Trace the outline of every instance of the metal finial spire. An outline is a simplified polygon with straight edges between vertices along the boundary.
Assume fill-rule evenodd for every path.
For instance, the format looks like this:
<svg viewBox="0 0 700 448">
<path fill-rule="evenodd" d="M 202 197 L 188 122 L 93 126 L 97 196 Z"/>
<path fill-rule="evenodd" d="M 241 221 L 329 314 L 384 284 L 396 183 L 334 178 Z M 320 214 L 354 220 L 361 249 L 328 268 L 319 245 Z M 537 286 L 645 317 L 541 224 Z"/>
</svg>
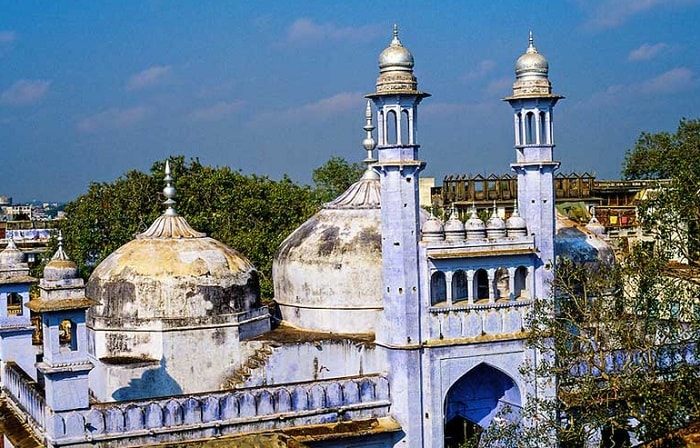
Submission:
<svg viewBox="0 0 700 448">
<path fill-rule="evenodd" d="M 63 231 L 59 230 L 57 241 L 58 241 L 58 247 L 56 253 L 53 255 L 52 260 L 58 260 L 69 261 L 69 258 L 65 252 L 63 248 L 63 241 L 62 232 Z"/>
<path fill-rule="evenodd" d="M 374 157 L 374 150 L 377 144 L 373 137 L 373 131 L 375 128 L 373 124 L 373 119 L 371 103 L 368 99 L 367 103 L 365 116 L 366 122 L 363 128 L 365 130 L 366 134 L 365 138 L 362 143 L 364 148 L 367 151 L 367 155 L 364 161 L 364 163 L 368 165 L 376 163 L 377 161 Z"/>
<path fill-rule="evenodd" d="M 167 183 L 163 190 L 164 195 L 166 199 L 163 204 L 167 206 L 165 213 L 167 215 L 174 216 L 178 215 L 173 207 L 176 202 L 174 199 L 176 190 L 172 185 L 173 178 L 171 176 L 171 171 L 169 163 L 169 160 L 166 160 L 165 169 L 165 176 L 164 181 Z"/>
<path fill-rule="evenodd" d="M 537 51 L 534 45 L 533 31 L 529 31 L 529 44 L 527 49 L 527 53 L 537 53 Z"/>
<path fill-rule="evenodd" d="M 402 45 L 400 41 L 398 36 L 399 34 L 399 32 L 397 24 L 394 24 L 393 27 L 393 38 L 391 44 L 392 45 L 397 45 L 401 46 Z"/>
<path fill-rule="evenodd" d="M 514 208 L 513 212 L 511 216 L 519 216 L 518 203 L 517 199 L 515 199 L 514 202 Z"/>
</svg>

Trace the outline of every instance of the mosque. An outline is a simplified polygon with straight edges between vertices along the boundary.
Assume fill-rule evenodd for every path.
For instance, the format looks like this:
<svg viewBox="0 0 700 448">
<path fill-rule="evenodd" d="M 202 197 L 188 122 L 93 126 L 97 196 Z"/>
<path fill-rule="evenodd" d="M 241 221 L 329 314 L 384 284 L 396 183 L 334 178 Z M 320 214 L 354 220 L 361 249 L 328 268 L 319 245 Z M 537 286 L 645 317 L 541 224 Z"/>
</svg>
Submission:
<svg viewBox="0 0 700 448">
<path fill-rule="evenodd" d="M 454 212 L 445 222 L 424 212 L 418 204 L 419 176 L 426 163 L 419 158 L 418 105 L 431 95 L 418 89 L 412 53 L 402 45 L 395 27 L 390 45 L 380 53 L 376 91 L 368 95 L 364 129 L 367 170 L 361 178 L 285 239 L 273 259 L 276 310 L 261 304 L 257 271 L 244 255 L 192 228 L 176 210 L 175 174 L 165 167 L 165 212 L 145 231 L 104 259 L 85 284 L 61 244 L 38 281 L 39 296 L 30 300 L 29 289 L 38 280 L 30 277 L 25 259 L 12 241 L 0 255 L 0 351 L 3 412 L 16 418 L 36 446 L 60 447 L 211 446 L 411 447 L 455 447 L 499 418 L 516 419 L 530 396 L 552 393 L 551 382 L 527 380 L 518 370 L 525 362 L 536 363 L 539 354 L 525 346 L 526 317 L 535 300 L 550 300 L 549 282 L 558 256 L 608 257 L 611 253 L 595 222 L 576 230 L 577 237 L 555 216 L 553 175 L 560 163 L 554 160 L 553 110 L 562 97 L 552 92 L 548 62 L 535 48 L 531 34 L 526 52 L 517 59 L 512 94 L 504 99 L 513 107 L 516 157 L 510 168 L 517 174 L 518 200 L 507 219 L 494 208 L 485 222 L 473 208 L 464 223 Z M 42 345 L 32 345 L 30 313 L 41 315 Z M 7 432 L 4 446 L 19 446 Z"/>
</svg>

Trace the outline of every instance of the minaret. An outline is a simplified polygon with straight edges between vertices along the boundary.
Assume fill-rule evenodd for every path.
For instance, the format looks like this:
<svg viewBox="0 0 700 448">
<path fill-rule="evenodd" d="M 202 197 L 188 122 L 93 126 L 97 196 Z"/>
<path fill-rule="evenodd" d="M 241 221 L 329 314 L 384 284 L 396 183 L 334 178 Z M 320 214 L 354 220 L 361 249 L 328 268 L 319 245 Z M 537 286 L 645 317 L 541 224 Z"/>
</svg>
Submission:
<svg viewBox="0 0 700 448">
<path fill-rule="evenodd" d="M 517 173 L 519 211 L 527 223 L 529 233 L 535 237 L 535 244 L 538 251 L 538 258 L 535 269 L 534 288 L 534 297 L 548 298 L 555 260 L 554 245 L 555 223 L 555 201 L 553 181 L 553 173 L 559 166 L 559 162 L 553 160 L 554 141 L 553 124 L 553 109 L 557 102 L 564 97 L 552 93 L 551 83 L 548 78 L 549 63 L 535 48 L 531 31 L 529 45 L 525 53 L 516 60 L 515 69 L 516 79 L 513 85 L 513 94 L 505 99 L 514 109 L 516 163 L 511 164 L 511 168 Z"/>
<path fill-rule="evenodd" d="M 55 412 L 89 408 L 89 396 L 88 375 L 93 366 L 88 358 L 86 320 L 86 309 L 98 302 L 85 297 L 84 280 L 78 276 L 77 264 L 69 259 L 63 249 L 61 235 L 58 240 L 58 249 L 44 269 L 39 285 L 39 297 L 30 301 L 28 306 L 33 311 L 41 314 L 43 341 L 43 361 L 37 364 L 37 368 L 44 376 L 46 396 L 46 404 Z"/>
<path fill-rule="evenodd" d="M 413 74 L 414 58 L 398 39 L 398 28 L 394 26 L 392 42 L 379 56 L 380 73 L 376 83 L 376 92 L 368 95 L 377 109 L 378 136 L 377 143 L 378 161 L 374 166 L 380 177 L 382 234 L 383 318 L 377 328 L 376 343 L 387 350 L 387 359 L 392 367 L 389 377 L 392 394 L 392 412 L 407 433 L 401 446 L 423 446 L 422 425 L 421 357 L 420 336 L 421 307 L 418 250 L 420 235 L 418 189 L 420 172 L 426 164 L 418 159 L 419 146 L 416 137 L 418 104 L 429 94 L 417 90 L 417 80 Z"/>
<path fill-rule="evenodd" d="M 398 28 L 394 26 L 392 43 L 379 55 L 380 74 L 376 83 L 376 92 L 368 95 L 378 110 L 378 142 L 377 146 L 378 163 L 373 166 L 380 176 L 381 189 L 383 278 L 384 282 L 383 299 L 385 322 L 378 330 L 377 340 L 392 346 L 409 346 L 419 343 L 419 331 L 418 264 L 417 259 L 419 235 L 419 208 L 418 197 L 419 173 L 426 164 L 418 159 L 418 145 L 416 137 L 418 103 L 429 94 L 417 90 L 417 81 L 413 73 L 414 60 L 412 54 L 401 43 L 398 37 Z"/>
<path fill-rule="evenodd" d="M 32 345 L 32 335 L 34 328 L 31 323 L 28 305 L 31 285 L 36 282 L 36 278 L 31 277 L 25 254 L 18 249 L 13 239 L 9 238 L 6 248 L 0 252 L 0 366 L 4 380 L 4 369 L 8 362 L 16 363 L 22 370 L 35 380 L 37 379 L 36 369 L 34 365 L 36 360 L 36 352 Z"/>
</svg>

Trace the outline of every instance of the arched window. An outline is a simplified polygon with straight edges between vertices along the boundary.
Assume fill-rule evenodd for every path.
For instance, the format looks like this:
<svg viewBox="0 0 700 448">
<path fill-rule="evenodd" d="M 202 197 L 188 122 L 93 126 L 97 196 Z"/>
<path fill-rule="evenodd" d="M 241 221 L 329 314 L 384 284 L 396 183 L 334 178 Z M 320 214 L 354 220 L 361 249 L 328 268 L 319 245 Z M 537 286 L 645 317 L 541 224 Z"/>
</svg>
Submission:
<svg viewBox="0 0 700 448">
<path fill-rule="evenodd" d="M 535 118 L 533 112 L 527 112 L 526 117 L 525 129 L 526 137 L 525 144 L 535 144 Z"/>
<path fill-rule="evenodd" d="M 457 270 L 453 275 L 451 284 L 452 290 L 452 298 L 453 302 L 467 299 L 467 278 L 466 273 L 462 270 Z"/>
<path fill-rule="evenodd" d="M 516 125 L 517 126 L 516 133 L 516 145 L 520 145 L 524 144 L 523 135 L 523 120 L 522 113 L 518 112 L 517 114 L 517 118 Z"/>
<path fill-rule="evenodd" d="M 386 114 L 386 143 L 391 145 L 397 143 L 397 126 L 398 124 L 397 119 L 396 112 L 390 109 Z"/>
<path fill-rule="evenodd" d="M 549 136 L 547 131 L 546 120 L 546 116 L 545 112 L 540 112 L 539 115 L 540 132 L 539 133 L 540 137 L 540 141 L 537 143 L 544 144 L 549 144 Z"/>
<path fill-rule="evenodd" d="M 527 268 L 521 266 L 516 269 L 514 279 L 514 297 L 519 297 L 528 298 L 527 284 L 527 280 L 528 274 Z"/>
<path fill-rule="evenodd" d="M 404 145 L 413 144 L 412 140 L 410 137 L 409 116 L 409 111 L 404 109 L 401 114 L 401 133 L 400 135 L 401 139 L 397 142 Z"/>
<path fill-rule="evenodd" d="M 23 300 L 21 294 L 16 292 L 12 292 L 7 295 L 7 315 L 23 315 Z"/>
<path fill-rule="evenodd" d="M 431 279 L 431 305 L 446 301 L 446 278 L 444 273 L 440 271 L 437 271 L 432 274 Z"/>
<path fill-rule="evenodd" d="M 67 319 L 62 321 L 59 327 L 59 342 L 62 350 L 66 351 L 68 350 L 73 351 L 77 351 L 77 323 Z"/>
<path fill-rule="evenodd" d="M 474 280 L 474 296 L 477 300 L 480 299 L 485 299 L 489 298 L 489 286 L 488 275 L 485 269 L 480 269 L 475 273 Z"/>
<path fill-rule="evenodd" d="M 508 299 L 510 295 L 510 285 L 509 272 L 505 267 L 501 267 L 496 270 L 494 282 L 495 282 L 496 299 Z"/>
</svg>

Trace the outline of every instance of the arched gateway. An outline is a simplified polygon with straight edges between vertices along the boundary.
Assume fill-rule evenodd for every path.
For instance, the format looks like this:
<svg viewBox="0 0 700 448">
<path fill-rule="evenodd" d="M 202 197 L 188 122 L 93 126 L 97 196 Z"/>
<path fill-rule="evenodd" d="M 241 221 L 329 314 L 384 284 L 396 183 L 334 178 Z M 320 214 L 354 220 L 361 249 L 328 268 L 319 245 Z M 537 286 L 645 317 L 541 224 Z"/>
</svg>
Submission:
<svg viewBox="0 0 700 448">
<path fill-rule="evenodd" d="M 513 379 L 501 371 L 486 364 L 479 364 L 455 382 L 449 390 L 444 402 L 445 442 L 445 448 L 457 448 L 466 441 L 476 436 L 489 426 L 495 417 L 510 419 L 517 417 L 521 408 L 521 392 Z"/>
</svg>

